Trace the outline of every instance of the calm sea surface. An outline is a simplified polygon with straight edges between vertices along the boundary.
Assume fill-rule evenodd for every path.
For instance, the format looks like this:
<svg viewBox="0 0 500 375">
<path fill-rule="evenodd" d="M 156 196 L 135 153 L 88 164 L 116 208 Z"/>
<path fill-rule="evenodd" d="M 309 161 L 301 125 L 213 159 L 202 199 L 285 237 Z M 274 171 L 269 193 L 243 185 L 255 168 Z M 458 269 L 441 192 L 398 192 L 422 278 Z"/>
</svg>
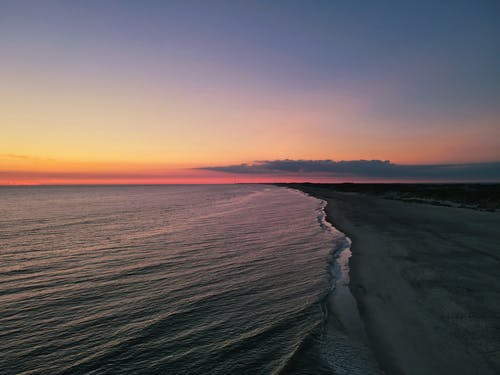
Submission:
<svg viewBox="0 0 500 375">
<path fill-rule="evenodd" d="M 77 373 L 266 374 L 292 371 L 291 362 L 307 367 L 305 361 L 297 360 L 309 339 L 317 334 L 324 320 L 324 299 L 332 284 L 329 268 L 332 253 L 345 238 L 323 224 L 322 202 L 296 191 L 264 185 L 236 185 L 232 186 L 7 187 L 0 190 L 0 373 Z"/>
</svg>

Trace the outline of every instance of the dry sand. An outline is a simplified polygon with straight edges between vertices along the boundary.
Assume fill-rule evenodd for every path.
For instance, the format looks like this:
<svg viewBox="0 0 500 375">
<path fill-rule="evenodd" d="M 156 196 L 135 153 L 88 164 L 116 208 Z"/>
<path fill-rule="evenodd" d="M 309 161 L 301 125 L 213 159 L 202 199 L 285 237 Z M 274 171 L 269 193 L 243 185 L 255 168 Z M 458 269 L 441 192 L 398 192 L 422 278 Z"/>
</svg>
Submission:
<svg viewBox="0 0 500 375">
<path fill-rule="evenodd" d="M 351 290 L 356 298 L 361 315 L 365 323 L 370 345 L 382 369 L 388 374 L 500 374 L 500 213 L 484 212 L 469 209 L 433 206 L 424 204 L 408 203 L 349 193 L 340 193 L 310 185 L 298 187 L 305 192 L 328 201 L 327 212 L 329 221 L 351 238 L 353 255 L 350 261 Z"/>
</svg>

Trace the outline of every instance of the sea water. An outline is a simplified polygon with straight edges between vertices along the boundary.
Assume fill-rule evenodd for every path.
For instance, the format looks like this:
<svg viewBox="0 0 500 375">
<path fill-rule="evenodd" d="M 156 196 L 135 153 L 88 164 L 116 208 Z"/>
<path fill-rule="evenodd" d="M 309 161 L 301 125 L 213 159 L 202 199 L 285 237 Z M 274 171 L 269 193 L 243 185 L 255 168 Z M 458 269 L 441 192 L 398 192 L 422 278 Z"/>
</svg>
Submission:
<svg viewBox="0 0 500 375">
<path fill-rule="evenodd" d="M 345 236 L 324 223 L 323 202 L 294 190 L 264 185 L 173 185 L 169 186 L 70 186 L 0 187 L 0 372 L 5 374 L 24 373 L 56 374 L 63 373 L 87 373 L 247 374 L 341 372 L 349 373 L 350 358 L 331 357 L 321 338 L 329 308 L 325 302 L 336 286 L 335 259 L 347 242 Z M 332 366 L 332 358 L 347 363 L 347 368 Z"/>
</svg>

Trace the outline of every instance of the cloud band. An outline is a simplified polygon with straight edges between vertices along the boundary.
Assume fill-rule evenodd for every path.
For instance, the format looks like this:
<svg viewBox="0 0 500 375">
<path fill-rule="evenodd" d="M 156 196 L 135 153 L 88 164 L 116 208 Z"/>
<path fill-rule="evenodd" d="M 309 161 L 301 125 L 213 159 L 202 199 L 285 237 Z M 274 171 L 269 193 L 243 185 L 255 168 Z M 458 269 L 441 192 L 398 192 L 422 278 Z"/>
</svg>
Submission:
<svg viewBox="0 0 500 375">
<path fill-rule="evenodd" d="M 204 167 L 199 169 L 238 174 L 269 174 L 273 175 L 286 174 L 309 176 L 323 176 L 351 178 L 373 179 L 432 180 L 477 181 L 500 181 L 500 162 L 422 165 L 406 165 L 396 164 L 386 160 L 349 160 L 345 161 L 323 160 L 295 160 L 285 159 L 283 160 L 271 160 L 257 161 L 251 164 L 246 164 Z"/>
</svg>

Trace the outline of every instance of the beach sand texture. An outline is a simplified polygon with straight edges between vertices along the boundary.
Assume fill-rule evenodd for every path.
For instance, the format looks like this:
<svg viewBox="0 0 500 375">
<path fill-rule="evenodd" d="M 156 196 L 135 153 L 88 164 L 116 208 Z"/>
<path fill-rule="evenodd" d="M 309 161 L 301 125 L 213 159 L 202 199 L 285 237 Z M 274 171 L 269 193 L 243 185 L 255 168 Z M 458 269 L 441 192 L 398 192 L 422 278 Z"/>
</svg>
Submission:
<svg viewBox="0 0 500 375">
<path fill-rule="evenodd" d="M 355 193 L 340 193 L 312 185 L 298 187 L 305 192 L 328 201 L 327 214 L 332 224 L 351 238 L 353 255 L 350 261 L 351 290 L 355 296 L 368 333 L 370 344 L 383 370 L 389 374 L 500 374 L 500 213 L 479 211 L 470 209 L 434 206 L 383 199 Z"/>
</svg>

